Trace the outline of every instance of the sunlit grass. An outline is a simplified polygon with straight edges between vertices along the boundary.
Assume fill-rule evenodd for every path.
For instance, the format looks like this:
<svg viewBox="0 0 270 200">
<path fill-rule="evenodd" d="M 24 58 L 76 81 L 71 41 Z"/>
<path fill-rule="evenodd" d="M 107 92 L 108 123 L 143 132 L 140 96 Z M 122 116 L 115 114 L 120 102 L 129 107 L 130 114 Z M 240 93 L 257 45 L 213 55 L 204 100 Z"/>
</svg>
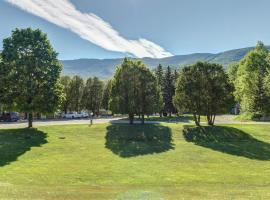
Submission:
<svg viewBox="0 0 270 200">
<path fill-rule="evenodd" d="M 270 195 L 270 180 L 269 175 L 270 164 L 269 159 L 270 125 L 230 125 L 207 130 L 210 135 L 206 138 L 189 139 L 183 132 L 183 126 L 179 124 L 163 123 L 159 125 L 117 125 L 103 124 L 90 126 L 84 125 L 56 126 L 41 127 L 37 130 L 0 130 L 0 157 L 1 161 L 0 172 L 0 199 L 81 199 L 199 199 L 268 199 Z"/>
</svg>

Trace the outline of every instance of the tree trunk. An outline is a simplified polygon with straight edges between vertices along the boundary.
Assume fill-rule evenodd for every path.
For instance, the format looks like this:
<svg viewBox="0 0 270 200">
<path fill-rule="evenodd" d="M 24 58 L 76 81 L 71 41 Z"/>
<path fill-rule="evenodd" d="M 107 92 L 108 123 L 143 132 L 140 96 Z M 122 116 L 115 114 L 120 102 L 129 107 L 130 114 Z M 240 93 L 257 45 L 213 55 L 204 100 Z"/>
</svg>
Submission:
<svg viewBox="0 0 270 200">
<path fill-rule="evenodd" d="M 134 114 L 130 113 L 129 116 L 130 125 L 131 124 L 133 124 L 134 118 Z"/>
<path fill-rule="evenodd" d="M 144 114 L 142 114 L 141 123 L 144 124 L 145 122 Z"/>
<path fill-rule="evenodd" d="M 207 115 L 208 125 L 213 126 L 214 124 L 215 119 L 215 115 Z"/>
<path fill-rule="evenodd" d="M 28 128 L 32 128 L 33 126 L 33 114 L 32 113 L 28 113 Z"/>
<path fill-rule="evenodd" d="M 160 117 L 162 117 L 162 112 L 159 113 Z"/>
<path fill-rule="evenodd" d="M 200 126 L 200 115 L 198 115 L 198 118 L 196 114 L 193 114 L 194 119 L 196 126 Z"/>
</svg>

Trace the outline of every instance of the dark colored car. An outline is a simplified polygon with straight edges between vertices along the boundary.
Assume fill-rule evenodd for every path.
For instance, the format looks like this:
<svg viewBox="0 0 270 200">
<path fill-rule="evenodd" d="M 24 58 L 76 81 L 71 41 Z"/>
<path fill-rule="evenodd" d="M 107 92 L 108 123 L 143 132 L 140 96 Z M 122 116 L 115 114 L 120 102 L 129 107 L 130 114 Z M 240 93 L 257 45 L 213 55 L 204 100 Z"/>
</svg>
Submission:
<svg viewBox="0 0 270 200">
<path fill-rule="evenodd" d="M 0 120 L 2 121 L 9 122 L 15 122 L 19 120 L 19 114 L 15 112 L 5 112 L 0 116 Z"/>
</svg>

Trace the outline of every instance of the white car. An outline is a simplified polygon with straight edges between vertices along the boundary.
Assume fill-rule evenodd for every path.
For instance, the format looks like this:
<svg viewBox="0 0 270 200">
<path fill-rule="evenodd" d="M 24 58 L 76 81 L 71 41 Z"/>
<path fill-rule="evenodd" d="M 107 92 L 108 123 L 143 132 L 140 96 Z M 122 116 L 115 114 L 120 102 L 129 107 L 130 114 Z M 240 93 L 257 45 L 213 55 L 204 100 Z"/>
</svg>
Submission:
<svg viewBox="0 0 270 200">
<path fill-rule="evenodd" d="M 80 119 L 81 118 L 88 118 L 89 116 L 90 115 L 86 112 L 79 112 L 81 113 L 77 113 Z"/>
<path fill-rule="evenodd" d="M 85 118 L 89 117 L 88 113 L 84 112 L 78 112 L 80 113 L 74 112 L 69 112 L 67 113 L 62 115 L 63 118 L 70 119 L 72 119 Z"/>
<path fill-rule="evenodd" d="M 69 112 L 65 114 L 63 114 L 63 118 L 71 119 L 80 118 L 80 114 L 79 116 L 77 112 Z"/>
</svg>

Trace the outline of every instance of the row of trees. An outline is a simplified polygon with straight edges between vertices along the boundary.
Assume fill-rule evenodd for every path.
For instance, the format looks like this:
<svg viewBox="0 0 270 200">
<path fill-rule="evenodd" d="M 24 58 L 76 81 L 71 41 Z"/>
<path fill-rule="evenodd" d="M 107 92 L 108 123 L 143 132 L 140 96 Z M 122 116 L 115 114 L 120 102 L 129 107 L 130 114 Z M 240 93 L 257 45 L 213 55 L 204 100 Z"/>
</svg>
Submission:
<svg viewBox="0 0 270 200">
<path fill-rule="evenodd" d="M 41 113 L 46 114 L 53 113 L 60 108 L 63 112 L 72 111 L 79 111 L 83 109 L 90 111 L 97 114 L 101 106 L 106 109 L 109 109 L 110 87 L 110 81 L 104 87 L 104 83 L 96 77 L 87 79 L 86 84 L 82 78 L 78 76 L 70 77 L 66 76 L 60 77 L 62 69 L 62 65 L 57 58 L 57 54 L 54 50 L 49 41 L 46 34 L 38 29 L 34 30 L 29 28 L 25 29 L 15 29 L 10 37 L 3 40 L 3 49 L 0 55 L 0 104 L 3 109 L 8 110 L 17 110 L 15 111 L 26 113 L 28 121 L 28 127 L 32 127 L 33 113 Z"/>
<path fill-rule="evenodd" d="M 96 77 L 85 80 L 78 76 L 70 77 L 66 76 L 60 77 L 62 67 L 57 58 L 57 54 L 53 49 L 46 35 L 39 30 L 29 29 L 17 29 L 12 32 L 12 36 L 3 41 L 3 50 L 0 55 L 0 103 L 20 112 L 28 112 L 29 127 L 32 127 L 32 113 L 53 113 L 60 107 L 64 112 L 73 111 L 87 110 L 97 114 L 101 108 L 110 109 L 113 113 L 128 114 L 132 124 L 135 115 L 140 115 L 144 124 L 144 116 L 155 113 L 165 113 L 188 112 L 192 113 L 196 124 L 200 126 L 200 117 L 205 114 L 209 125 L 213 125 L 217 114 L 227 112 L 229 107 L 235 103 L 234 98 L 240 103 L 241 113 L 250 113 L 254 115 L 268 115 L 270 111 L 270 54 L 266 47 L 260 41 L 255 49 L 251 51 L 238 63 L 231 65 L 227 74 L 221 65 L 204 62 L 200 62 L 183 68 L 179 73 L 168 66 L 165 70 L 160 64 L 152 73 L 142 62 L 125 59 L 122 64 L 118 66 L 114 75 L 106 84 Z"/>
<path fill-rule="evenodd" d="M 61 105 L 61 110 L 66 113 L 69 111 L 76 111 L 78 112 L 82 110 L 87 110 L 92 113 L 98 115 L 99 111 L 102 106 L 103 101 L 105 105 L 105 100 L 103 100 L 104 83 L 100 79 L 96 77 L 92 78 L 91 77 L 86 80 L 86 82 L 79 76 L 75 75 L 77 76 L 72 77 L 68 76 L 62 76 L 60 80 L 61 84 L 63 85 L 64 89 L 63 88 L 65 98 L 64 99 Z M 107 98 L 106 95 L 108 94 L 104 94 L 105 98 Z M 108 108 L 108 106 L 106 105 L 103 107 Z"/>
</svg>

